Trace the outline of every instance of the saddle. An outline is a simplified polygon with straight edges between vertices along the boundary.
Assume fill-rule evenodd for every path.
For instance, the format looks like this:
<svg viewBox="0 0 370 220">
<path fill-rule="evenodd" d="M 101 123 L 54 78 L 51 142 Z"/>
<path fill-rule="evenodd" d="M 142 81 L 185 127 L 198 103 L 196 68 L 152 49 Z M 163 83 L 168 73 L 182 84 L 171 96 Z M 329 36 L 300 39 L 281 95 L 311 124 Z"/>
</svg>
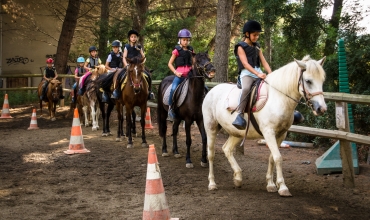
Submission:
<svg viewBox="0 0 370 220">
<path fill-rule="evenodd" d="M 173 97 L 173 102 L 172 106 L 180 107 L 183 103 L 187 95 L 188 91 L 189 84 L 189 80 L 187 77 L 183 82 L 179 84 L 179 85 L 174 92 Z M 163 104 L 168 105 L 169 105 L 169 101 L 170 93 L 172 86 L 172 82 L 167 88 L 165 91 L 163 98 Z"/>
<path fill-rule="evenodd" d="M 268 99 L 268 87 L 264 82 L 263 80 L 256 80 L 253 84 L 251 88 L 251 92 L 248 94 L 247 99 L 247 104 L 244 111 L 246 114 L 251 108 L 251 112 L 257 112 L 261 110 L 265 105 Z M 230 92 L 227 97 L 226 100 L 225 107 L 230 111 L 234 111 L 237 107 L 239 103 L 240 90 L 239 90 L 236 85 Z"/>
</svg>

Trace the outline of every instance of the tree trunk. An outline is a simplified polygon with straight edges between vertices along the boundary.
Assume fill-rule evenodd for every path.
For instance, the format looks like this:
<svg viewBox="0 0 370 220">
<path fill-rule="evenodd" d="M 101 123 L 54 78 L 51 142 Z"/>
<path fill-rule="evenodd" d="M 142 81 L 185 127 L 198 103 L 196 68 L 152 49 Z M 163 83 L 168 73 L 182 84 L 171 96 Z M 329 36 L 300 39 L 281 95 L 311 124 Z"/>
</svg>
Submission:
<svg viewBox="0 0 370 220">
<path fill-rule="evenodd" d="M 99 56 L 102 60 L 103 63 L 105 63 L 105 60 L 107 56 L 106 54 L 107 52 L 106 47 L 107 49 L 108 34 L 109 14 L 109 8 L 110 0 L 101 0 L 101 14 L 100 27 L 99 40 L 99 44 L 98 48 Z"/>
<path fill-rule="evenodd" d="M 56 55 L 55 66 L 58 74 L 64 74 L 67 72 L 65 72 L 67 67 L 68 57 L 75 30 L 77 24 L 77 20 L 82 0 L 69 0 L 69 1 L 64 21 L 62 26 L 62 30 L 59 38 Z"/>
<path fill-rule="evenodd" d="M 133 19 L 132 17 L 133 23 L 133 28 L 140 33 L 143 28 L 145 27 L 146 21 L 146 14 L 148 10 L 149 2 L 149 0 L 135 0 L 135 3 L 136 13 L 133 13 Z M 140 42 L 143 46 L 144 42 L 144 36 L 141 36 L 139 39 Z"/>
<path fill-rule="evenodd" d="M 217 14 L 216 25 L 215 52 L 213 60 L 214 66 L 215 64 L 216 72 L 215 81 L 220 82 L 224 82 L 228 80 L 228 59 L 230 43 L 231 24 L 232 16 L 232 5 L 234 4 L 234 0 L 219 0 L 217 7 Z"/>
<path fill-rule="evenodd" d="M 334 1 L 333 12 L 331 18 L 329 22 L 329 31 L 327 31 L 327 38 L 325 44 L 324 55 L 327 56 L 332 54 L 335 52 L 335 48 L 336 40 L 338 35 L 339 23 L 340 20 L 343 3 L 343 0 L 336 0 Z"/>
</svg>

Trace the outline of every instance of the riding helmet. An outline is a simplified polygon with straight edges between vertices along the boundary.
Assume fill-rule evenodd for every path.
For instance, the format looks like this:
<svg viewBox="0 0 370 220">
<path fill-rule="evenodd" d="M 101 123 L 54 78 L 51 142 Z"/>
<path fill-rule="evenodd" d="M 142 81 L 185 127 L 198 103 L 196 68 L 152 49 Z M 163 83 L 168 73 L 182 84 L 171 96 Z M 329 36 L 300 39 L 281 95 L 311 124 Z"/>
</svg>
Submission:
<svg viewBox="0 0 370 220">
<path fill-rule="evenodd" d="M 135 30 L 130 30 L 128 33 L 128 37 L 129 39 L 131 35 L 134 34 L 138 37 L 140 36 L 138 32 Z"/>
<path fill-rule="evenodd" d="M 46 61 L 47 64 L 53 64 L 54 60 L 52 58 L 48 58 Z"/>
<path fill-rule="evenodd" d="M 121 46 L 121 42 L 118 40 L 114 40 L 111 45 L 113 47 L 120 47 Z"/>
<path fill-rule="evenodd" d="M 243 30 L 243 34 L 245 34 L 247 32 L 263 32 L 261 26 L 259 22 L 252 20 L 247 21 L 244 25 Z"/>
<path fill-rule="evenodd" d="M 85 61 L 84 57 L 78 57 L 77 62 L 80 63 L 84 63 Z"/>
<path fill-rule="evenodd" d="M 178 38 L 191 38 L 192 36 L 191 32 L 187 29 L 181 29 L 178 33 Z"/>
<path fill-rule="evenodd" d="M 89 53 L 93 51 L 97 51 L 98 49 L 94 46 L 90 46 L 89 49 Z"/>
</svg>

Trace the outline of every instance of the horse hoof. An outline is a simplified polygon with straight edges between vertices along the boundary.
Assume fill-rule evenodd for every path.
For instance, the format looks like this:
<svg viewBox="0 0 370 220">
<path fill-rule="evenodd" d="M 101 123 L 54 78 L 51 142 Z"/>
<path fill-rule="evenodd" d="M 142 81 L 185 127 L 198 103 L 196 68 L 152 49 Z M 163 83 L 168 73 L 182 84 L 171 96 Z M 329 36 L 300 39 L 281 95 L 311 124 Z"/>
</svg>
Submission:
<svg viewBox="0 0 370 220">
<path fill-rule="evenodd" d="M 57 119 L 55 118 L 51 118 L 51 121 L 55 121 Z"/>
<path fill-rule="evenodd" d="M 191 163 L 187 163 L 186 166 L 186 168 L 194 168 L 194 165 Z"/>
<path fill-rule="evenodd" d="M 209 185 L 208 188 L 210 191 L 215 190 L 217 190 L 218 189 L 216 185 Z"/>
<path fill-rule="evenodd" d="M 181 158 L 182 157 L 181 154 L 174 154 L 174 157 L 177 158 Z"/>
<path fill-rule="evenodd" d="M 282 189 L 284 190 L 279 190 L 278 192 L 281 197 L 291 197 L 292 196 L 288 189 Z"/>
<path fill-rule="evenodd" d="M 236 188 L 241 188 L 242 184 L 242 180 L 240 180 L 234 179 L 234 184 Z"/>
<path fill-rule="evenodd" d="M 162 157 L 168 157 L 170 155 L 167 153 L 162 153 Z"/>
<path fill-rule="evenodd" d="M 113 136 L 113 135 L 110 131 L 107 136 Z"/>
<path fill-rule="evenodd" d="M 275 186 L 268 186 L 266 187 L 268 192 L 277 192 L 277 187 Z"/>
<path fill-rule="evenodd" d="M 208 167 L 208 163 L 201 162 L 201 167 L 207 168 Z"/>
<path fill-rule="evenodd" d="M 120 138 L 116 138 L 116 142 L 121 142 L 123 140 Z"/>
<path fill-rule="evenodd" d="M 129 144 L 128 143 L 127 148 L 133 148 L 134 147 L 133 144 Z"/>
<path fill-rule="evenodd" d="M 148 144 L 147 143 L 143 143 L 140 145 L 144 148 L 148 148 Z"/>
<path fill-rule="evenodd" d="M 96 127 L 92 127 L 92 131 L 97 131 L 98 129 Z"/>
<path fill-rule="evenodd" d="M 107 137 L 109 135 L 106 133 L 102 133 L 102 137 Z"/>
</svg>

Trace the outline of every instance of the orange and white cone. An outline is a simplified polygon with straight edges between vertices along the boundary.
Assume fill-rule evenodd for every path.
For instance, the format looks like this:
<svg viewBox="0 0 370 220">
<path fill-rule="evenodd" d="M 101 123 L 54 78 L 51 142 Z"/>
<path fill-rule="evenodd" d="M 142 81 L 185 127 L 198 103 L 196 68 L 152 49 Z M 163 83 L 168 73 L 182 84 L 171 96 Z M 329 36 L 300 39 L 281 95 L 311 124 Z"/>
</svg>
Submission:
<svg viewBox="0 0 370 220">
<path fill-rule="evenodd" d="M 36 109 L 33 109 L 32 115 L 31 118 L 30 127 L 26 130 L 30 130 L 39 129 L 39 128 L 37 124 Z"/>
<path fill-rule="evenodd" d="M 8 95 L 9 94 L 5 94 L 4 100 L 3 107 L 1 115 L 0 119 L 1 118 L 14 118 L 10 116 L 9 108 Z"/>
<path fill-rule="evenodd" d="M 165 195 L 165 193 L 157 158 L 155 149 L 154 145 L 149 145 L 148 161 L 146 182 L 145 197 L 143 213 L 143 220 L 166 220 L 171 219 L 169 209 Z"/>
<path fill-rule="evenodd" d="M 74 111 L 74 116 L 72 125 L 70 141 L 69 148 L 69 150 L 65 151 L 64 152 L 64 153 L 69 154 L 82 153 L 86 153 L 91 152 L 85 148 L 83 140 L 81 125 L 80 123 L 78 110 L 76 107 Z"/>
<path fill-rule="evenodd" d="M 150 113 L 150 109 L 148 106 L 147 109 L 145 120 L 145 129 L 153 129 L 154 127 L 152 126 Z"/>
</svg>

